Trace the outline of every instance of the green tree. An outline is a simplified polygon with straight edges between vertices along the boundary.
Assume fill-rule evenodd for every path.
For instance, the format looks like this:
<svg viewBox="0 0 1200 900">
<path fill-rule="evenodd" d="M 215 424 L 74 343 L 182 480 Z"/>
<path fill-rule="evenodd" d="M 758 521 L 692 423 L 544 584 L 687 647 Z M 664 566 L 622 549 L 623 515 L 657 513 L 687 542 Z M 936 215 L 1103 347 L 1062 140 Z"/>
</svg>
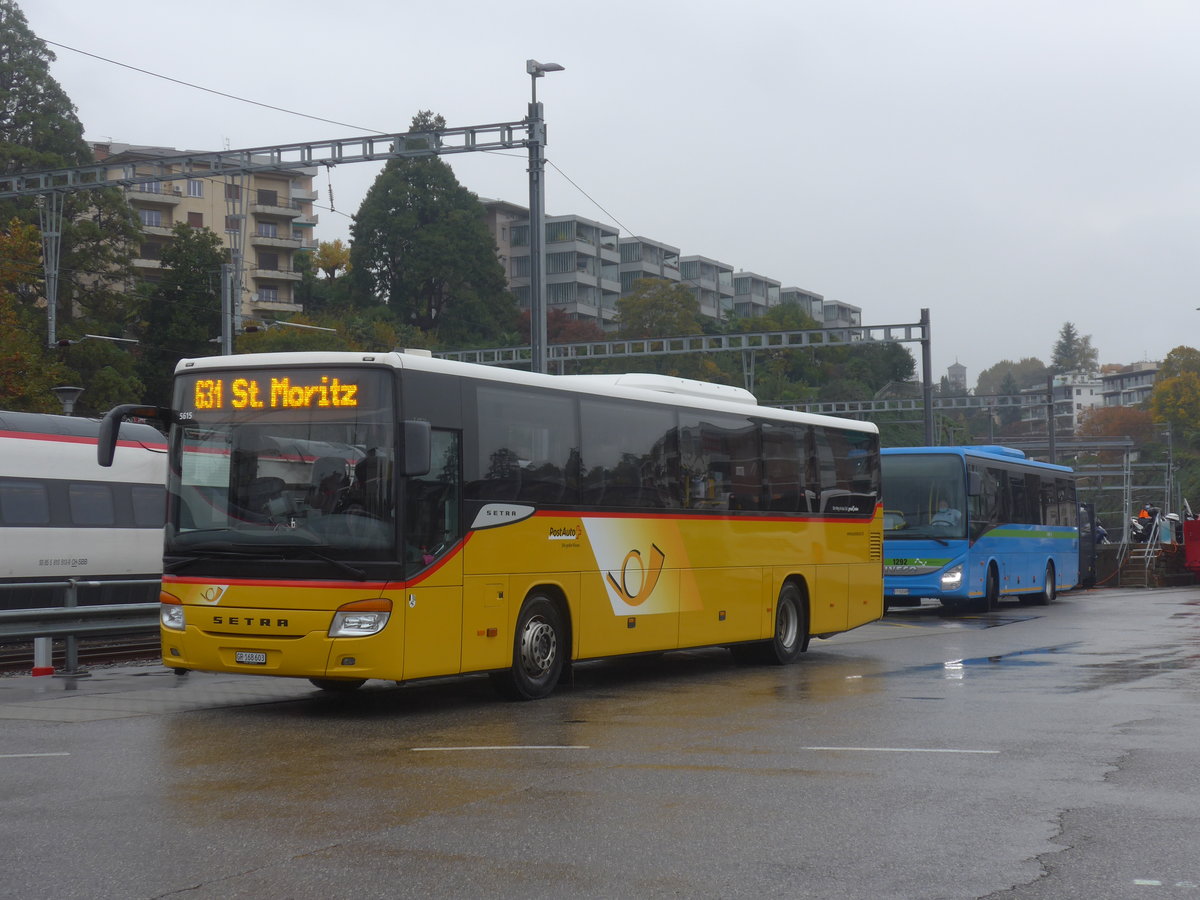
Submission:
<svg viewBox="0 0 1200 900">
<path fill-rule="evenodd" d="M 0 0 L 0 171 L 7 173 L 89 164 L 94 162 L 72 103 L 48 69 L 55 56 L 32 31 L 15 0 Z M 63 220 L 56 310 L 63 334 L 71 335 L 71 318 L 83 319 L 76 331 L 111 334 L 126 327 L 137 315 L 126 313 L 126 286 L 132 276 L 131 253 L 141 232 L 135 216 L 118 190 L 71 191 L 62 195 Z M 0 201 L 0 222 L 16 216 L 33 225 L 40 221 L 34 198 Z M 28 309 L 18 312 L 19 319 L 46 335 L 44 311 L 35 320 Z"/>
<path fill-rule="evenodd" d="M 60 408 L 50 389 L 65 382 L 61 368 L 48 358 L 47 351 L 36 336 L 37 332 L 26 327 L 21 321 L 19 296 L 35 294 L 41 270 L 34 264 L 40 252 L 37 230 L 13 219 L 6 230 L 0 231 L 0 408 L 21 411 L 58 412 Z"/>
<path fill-rule="evenodd" d="M 1006 372 L 997 392 L 1001 395 L 1011 397 L 1020 394 L 1022 388 L 1012 370 Z M 1000 407 L 998 415 L 999 422 L 1002 427 L 1011 427 L 1020 421 L 1021 415 L 1020 408 L 1014 405 Z"/>
<path fill-rule="evenodd" d="M 175 365 L 180 358 L 212 355 L 217 349 L 212 340 L 220 335 L 220 268 L 227 257 L 220 238 L 207 228 L 191 228 L 183 222 L 172 227 L 172 238 L 162 250 L 163 278 L 149 294 L 141 337 L 142 356 L 139 374 L 145 386 L 147 401 L 166 405 L 170 400 L 170 382 Z"/>
<path fill-rule="evenodd" d="M 1171 350 L 1162 361 L 1156 377 L 1160 380 L 1176 377 L 1186 372 L 1200 373 L 1200 350 L 1181 345 Z"/>
<path fill-rule="evenodd" d="M 500 335 L 516 331 L 518 316 L 516 301 L 510 293 L 477 197 L 459 184 L 449 166 L 437 157 L 391 159 L 369 190 L 351 226 L 350 277 L 356 302 L 363 305 L 386 304 L 397 322 L 431 334 L 444 346 L 487 345 Z M 435 131 L 446 126 L 443 119 L 426 111 L 414 117 L 412 131 Z"/>
<path fill-rule="evenodd" d="M 1057 373 L 1076 372 L 1087 375 L 1095 373 L 1098 366 L 1098 351 L 1092 347 L 1090 336 L 1080 336 L 1072 322 L 1065 322 L 1062 327 L 1052 352 L 1052 366 Z"/>
<path fill-rule="evenodd" d="M 1005 359 L 982 371 L 977 378 L 975 394 L 980 396 L 1000 394 L 1007 395 L 1019 393 L 1021 389 L 1044 386 L 1046 382 L 1047 366 L 1037 357 L 1026 357 L 1017 362 Z M 1009 387 L 1002 386 L 1007 382 Z M 1015 384 L 1016 390 L 1011 389 Z"/>
<path fill-rule="evenodd" d="M 696 335 L 701 333 L 699 303 L 692 291 L 683 285 L 656 278 L 636 279 L 630 293 L 618 299 L 616 306 L 619 333 L 622 338 L 645 338 Z"/>
</svg>

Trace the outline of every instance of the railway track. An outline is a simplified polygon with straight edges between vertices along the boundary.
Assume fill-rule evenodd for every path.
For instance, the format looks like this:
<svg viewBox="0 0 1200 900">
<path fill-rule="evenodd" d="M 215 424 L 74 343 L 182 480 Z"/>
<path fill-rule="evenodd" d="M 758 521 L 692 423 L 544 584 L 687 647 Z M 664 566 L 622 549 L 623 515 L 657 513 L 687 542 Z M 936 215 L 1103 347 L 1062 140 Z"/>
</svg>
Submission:
<svg viewBox="0 0 1200 900">
<path fill-rule="evenodd" d="M 78 639 L 78 663 L 81 669 L 93 666 L 157 659 L 161 653 L 159 636 L 143 633 L 120 636 L 109 636 L 102 638 Z M 9 675 L 27 673 L 32 669 L 34 657 L 33 642 L 25 641 L 0 645 L 0 674 Z M 65 640 L 54 640 L 53 645 L 53 666 L 57 672 L 64 672 L 66 665 Z"/>
</svg>

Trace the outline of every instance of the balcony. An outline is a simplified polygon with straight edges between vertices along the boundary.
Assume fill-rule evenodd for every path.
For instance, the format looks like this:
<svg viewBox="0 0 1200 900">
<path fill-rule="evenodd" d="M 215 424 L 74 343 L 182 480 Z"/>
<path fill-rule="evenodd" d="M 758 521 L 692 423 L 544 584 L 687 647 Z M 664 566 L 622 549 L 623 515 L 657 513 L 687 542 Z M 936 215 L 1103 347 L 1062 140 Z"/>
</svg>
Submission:
<svg viewBox="0 0 1200 900">
<path fill-rule="evenodd" d="M 134 258 L 131 263 L 135 268 L 140 269 L 158 270 L 162 268 L 161 260 L 156 259 L 140 258 Z"/>
<path fill-rule="evenodd" d="M 303 242 L 299 239 L 276 235 L 254 234 L 249 235 L 249 243 L 253 246 L 259 246 L 295 250 L 301 248 Z"/>
<path fill-rule="evenodd" d="M 153 204 L 171 206 L 177 205 L 183 201 L 182 189 L 168 184 L 155 183 L 151 184 L 133 185 L 126 188 L 127 198 L 131 203 L 140 204 Z"/>
<path fill-rule="evenodd" d="M 252 264 L 249 268 L 249 274 L 250 278 L 278 281 L 298 282 L 302 280 L 302 274 L 288 269 L 274 269 L 260 268 Z"/>
<path fill-rule="evenodd" d="M 302 311 L 302 306 L 285 298 L 264 299 L 256 293 L 250 296 L 250 306 L 253 311 L 279 313 L 293 313 Z"/>
<path fill-rule="evenodd" d="M 290 201 L 278 198 L 272 203 L 259 203 L 257 197 L 249 206 L 249 212 L 258 215 L 266 215 L 296 219 L 302 216 L 301 201 Z"/>
</svg>

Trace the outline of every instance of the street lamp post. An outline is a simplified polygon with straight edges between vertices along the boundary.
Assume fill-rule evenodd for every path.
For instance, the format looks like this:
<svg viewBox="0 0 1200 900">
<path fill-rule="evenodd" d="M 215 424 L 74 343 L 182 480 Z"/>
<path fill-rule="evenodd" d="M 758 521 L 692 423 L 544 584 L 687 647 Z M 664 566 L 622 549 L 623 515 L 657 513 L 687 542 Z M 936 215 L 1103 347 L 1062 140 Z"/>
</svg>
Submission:
<svg viewBox="0 0 1200 900">
<path fill-rule="evenodd" d="M 83 392 L 84 388 L 73 386 L 58 386 L 50 389 L 59 401 L 62 407 L 63 415 L 70 416 L 73 414 L 74 406 L 77 399 Z"/>
<path fill-rule="evenodd" d="M 542 63 L 528 58 L 525 69 L 531 77 L 532 92 L 528 115 L 529 131 L 528 143 L 529 155 L 530 236 L 530 317 L 531 371 L 547 373 L 547 344 L 545 287 L 544 214 L 545 128 L 541 105 L 536 98 L 536 81 L 547 72 L 565 70 L 562 65 L 555 63 Z"/>
</svg>

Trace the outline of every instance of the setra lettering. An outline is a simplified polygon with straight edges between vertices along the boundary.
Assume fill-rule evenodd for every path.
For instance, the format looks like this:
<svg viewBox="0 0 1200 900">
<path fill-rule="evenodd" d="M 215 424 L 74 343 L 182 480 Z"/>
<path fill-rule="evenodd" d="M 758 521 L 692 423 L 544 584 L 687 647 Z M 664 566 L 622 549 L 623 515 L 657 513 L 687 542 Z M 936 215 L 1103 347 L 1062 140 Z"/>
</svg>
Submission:
<svg viewBox="0 0 1200 900">
<path fill-rule="evenodd" d="M 289 620 L 284 617 L 273 621 L 269 618 L 261 617 L 256 620 L 253 616 L 228 616 L 214 615 L 211 622 L 215 625 L 244 626 L 256 626 L 267 628 L 274 627 L 283 628 L 288 627 Z"/>
</svg>

